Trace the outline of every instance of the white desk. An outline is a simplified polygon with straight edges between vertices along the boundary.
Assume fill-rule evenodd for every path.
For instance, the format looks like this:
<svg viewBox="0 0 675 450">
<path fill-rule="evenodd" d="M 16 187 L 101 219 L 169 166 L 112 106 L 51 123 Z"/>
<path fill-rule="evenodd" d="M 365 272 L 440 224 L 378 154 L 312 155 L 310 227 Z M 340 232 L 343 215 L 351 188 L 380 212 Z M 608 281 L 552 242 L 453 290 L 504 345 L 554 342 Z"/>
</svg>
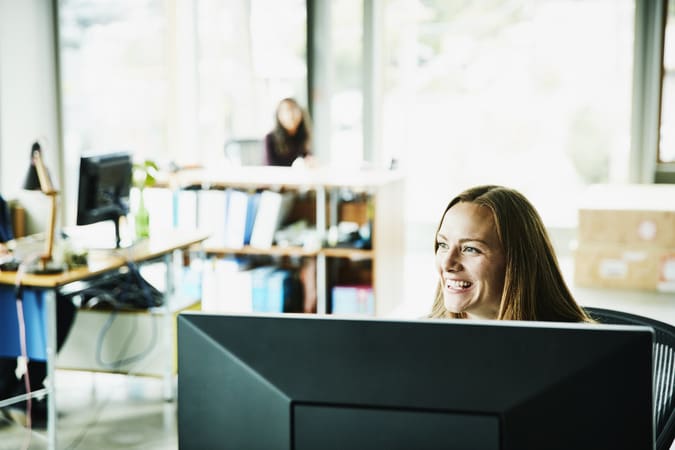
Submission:
<svg viewBox="0 0 675 450">
<path fill-rule="evenodd" d="M 55 397 L 56 324 L 56 289 L 69 283 L 83 280 L 118 269 L 130 262 L 139 263 L 162 258 L 167 265 L 165 296 L 171 296 L 175 290 L 171 267 L 172 255 L 175 251 L 185 250 L 194 245 L 203 242 L 208 236 L 202 234 L 174 231 L 158 236 L 154 236 L 131 247 L 91 261 L 88 266 L 53 275 L 24 274 L 20 285 L 44 292 L 47 321 L 46 330 L 47 381 L 45 389 L 32 395 L 36 396 L 43 392 L 47 392 L 47 430 L 48 448 L 52 450 L 57 448 L 56 428 L 57 424 Z M 164 376 L 164 394 L 166 399 L 173 399 L 172 369 L 168 366 Z M 0 272 L 0 284 L 11 285 L 16 283 L 17 272 Z M 163 308 L 165 325 L 171 326 L 171 315 L 165 300 Z M 0 402 L 0 407 L 24 400 L 20 396 Z M 167 352 L 172 352 L 171 348 L 167 348 Z"/>
</svg>

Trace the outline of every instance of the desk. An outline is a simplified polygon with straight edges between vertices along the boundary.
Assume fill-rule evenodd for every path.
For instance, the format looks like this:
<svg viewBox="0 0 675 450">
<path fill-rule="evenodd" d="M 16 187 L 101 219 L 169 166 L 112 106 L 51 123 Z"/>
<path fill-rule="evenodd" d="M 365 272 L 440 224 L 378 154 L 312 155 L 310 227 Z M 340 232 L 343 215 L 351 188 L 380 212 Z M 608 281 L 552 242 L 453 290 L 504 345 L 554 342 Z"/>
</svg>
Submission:
<svg viewBox="0 0 675 450">
<path fill-rule="evenodd" d="M 47 436 L 49 449 L 56 449 L 56 425 L 55 380 L 56 338 L 56 289 L 72 282 L 80 281 L 121 268 L 128 262 L 140 263 L 162 258 L 167 265 L 166 276 L 165 296 L 170 297 L 174 291 L 173 276 L 171 268 L 172 255 L 175 251 L 184 250 L 201 243 L 209 236 L 192 232 L 182 232 L 173 230 L 150 238 L 137 244 L 130 248 L 111 251 L 103 257 L 91 259 L 88 266 L 53 275 L 25 274 L 21 281 L 22 286 L 43 292 L 46 312 L 46 354 L 47 376 L 45 390 L 48 395 L 47 402 Z M 172 370 L 168 368 L 164 375 L 164 394 L 166 399 L 173 399 Z M 14 285 L 16 281 L 16 272 L 0 272 L 0 284 Z M 165 321 L 170 321 L 171 316 L 167 300 L 163 305 Z"/>
</svg>

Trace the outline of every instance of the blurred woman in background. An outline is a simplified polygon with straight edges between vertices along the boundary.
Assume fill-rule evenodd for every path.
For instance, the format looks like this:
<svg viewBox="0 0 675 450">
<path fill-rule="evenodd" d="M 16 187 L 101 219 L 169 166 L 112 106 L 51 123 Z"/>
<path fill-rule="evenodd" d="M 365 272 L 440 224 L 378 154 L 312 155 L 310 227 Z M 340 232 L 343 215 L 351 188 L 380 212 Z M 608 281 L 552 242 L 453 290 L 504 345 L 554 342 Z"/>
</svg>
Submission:
<svg viewBox="0 0 675 450">
<path fill-rule="evenodd" d="M 275 114 L 275 128 L 265 136 L 265 148 L 266 164 L 274 166 L 292 166 L 300 157 L 306 165 L 312 165 L 311 136 L 311 126 L 308 114 L 294 98 L 283 98 L 278 105 Z"/>
</svg>

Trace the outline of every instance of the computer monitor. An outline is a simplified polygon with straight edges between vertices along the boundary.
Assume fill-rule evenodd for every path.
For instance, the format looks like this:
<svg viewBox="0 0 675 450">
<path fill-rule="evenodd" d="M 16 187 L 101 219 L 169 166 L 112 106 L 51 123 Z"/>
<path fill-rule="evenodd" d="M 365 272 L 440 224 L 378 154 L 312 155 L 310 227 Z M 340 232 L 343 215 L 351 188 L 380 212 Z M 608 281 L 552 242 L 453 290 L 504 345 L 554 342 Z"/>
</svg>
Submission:
<svg viewBox="0 0 675 450">
<path fill-rule="evenodd" d="M 115 225 L 115 237 L 116 247 L 120 247 L 120 218 L 129 213 L 129 199 L 132 176 L 132 158 L 130 154 L 125 152 L 110 153 L 80 157 L 79 182 L 76 225 L 87 225 L 112 219 Z"/>
<path fill-rule="evenodd" d="M 178 315 L 178 433 L 180 449 L 226 448 L 323 449 L 581 449 L 652 449 L 654 444 L 652 401 L 652 328 L 609 325 L 495 321 L 350 319 L 325 316 L 277 315 L 220 315 L 195 312 Z"/>
</svg>

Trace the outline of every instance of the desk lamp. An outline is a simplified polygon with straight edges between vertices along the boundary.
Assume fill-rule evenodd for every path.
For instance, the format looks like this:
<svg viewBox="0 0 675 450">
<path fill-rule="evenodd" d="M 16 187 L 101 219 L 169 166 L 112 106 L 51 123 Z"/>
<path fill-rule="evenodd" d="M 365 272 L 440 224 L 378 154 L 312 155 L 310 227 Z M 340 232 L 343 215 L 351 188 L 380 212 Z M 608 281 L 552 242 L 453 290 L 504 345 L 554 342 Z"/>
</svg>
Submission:
<svg viewBox="0 0 675 450">
<path fill-rule="evenodd" d="M 39 143 L 35 142 L 32 146 L 31 153 L 31 163 L 23 185 L 23 189 L 30 190 L 40 190 L 42 193 L 50 198 L 50 215 L 45 244 L 45 249 L 40 258 L 40 264 L 36 267 L 29 268 L 27 271 L 33 273 L 51 274 L 63 272 L 63 267 L 52 264 L 52 255 L 56 216 L 56 198 L 58 193 L 53 186 L 50 176 L 41 154 L 42 150 Z"/>
</svg>

